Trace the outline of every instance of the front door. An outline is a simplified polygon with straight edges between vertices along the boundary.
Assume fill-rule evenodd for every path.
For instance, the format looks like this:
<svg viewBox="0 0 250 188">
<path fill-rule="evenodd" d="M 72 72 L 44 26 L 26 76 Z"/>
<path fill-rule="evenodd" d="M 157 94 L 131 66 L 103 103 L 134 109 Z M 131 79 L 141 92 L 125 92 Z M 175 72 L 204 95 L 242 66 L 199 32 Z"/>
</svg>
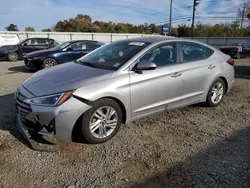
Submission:
<svg viewBox="0 0 250 188">
<path fill-rule="evenodd" d="M 60 62 L 63 63 L 77 60 L 78 59 L 87 54 L 88 52 L 86 45 L 86 42 L 76 42 L 72 44 L 67 47 L 64 50 L 61 55 L 60 58 L 61 59 Z"/>
<path fill-rule="evenodd" d="M 176 43 L 167 43 L 159 45 L 153 48 L 142 57 L 138 60 L 149 60 L 155 63 L 158 67 L 154 70 L 148 70 L 141 73 L 137 73 L 132 71 L 130 73 L 130 83 L 132 114 L 132 118 L 135 119 L 155 112 L 174 107 L 179 105 L 179 100 L 182 96 L 183 85 L 182 72 L 181 68 L 179 66 L 179 60 L 177 54 L 177 47 Z"/>
<path fill-rule="evenodd" d="M 28 53 L 33 52 L 35 48 L 35 44 L 37 43 L 36 39 L 27 39 L 27 40 L 23 42 L 20 46 L 20 49 L 22 56 L 26 55 Z"/>
</svg>

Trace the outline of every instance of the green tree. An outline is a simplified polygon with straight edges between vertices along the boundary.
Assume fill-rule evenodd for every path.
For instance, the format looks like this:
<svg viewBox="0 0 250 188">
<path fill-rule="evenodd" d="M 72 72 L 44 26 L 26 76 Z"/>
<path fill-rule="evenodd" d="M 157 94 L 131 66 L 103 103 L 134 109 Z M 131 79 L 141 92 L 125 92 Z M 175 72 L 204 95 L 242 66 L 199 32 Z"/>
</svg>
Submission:
<svg viewBox="0 0 250 188">
<path fill-rule="evenodd" d="M 230 24 L 230 28 L 233 29 L 238 29 L 240 26 L 240 21 L 234 21 Z"/>
<path fill-rule="evenodd" d="M 55 26 L 54 30 L 60 32 L 88 32 L 92 30 L 92 22 L 91 18 L 87 15 L 78 14 L 75 18 L 70 18 L 69 20 L 59 21 Z"/>
<path fill-rule="evenodd" d="M 51 32 L 53 31 L 49 28 L 45 29 L 42 29 L 42 32 Z"/>
<path fill-rule="evenodd" d="M 185 25 L 179 25 L 177 29 L 178 33 L 178 37 L 190 37 L 191 35 L 191 28 L 189 26 Z"/>
<path fill-rule="evenodd" d="M 27 27 L 26 26 L 25 31 L 30 32 L 35 32 L 35 31 L 34 27 L 29 27 L 31 26 Z"/>
<path fill-rule="evenodd" d="M 12 24 L 11 24 L 5 28 L 7 31 L 19 31 L 18 27 L 16 26 L 18 25 Z"/>
</svg>

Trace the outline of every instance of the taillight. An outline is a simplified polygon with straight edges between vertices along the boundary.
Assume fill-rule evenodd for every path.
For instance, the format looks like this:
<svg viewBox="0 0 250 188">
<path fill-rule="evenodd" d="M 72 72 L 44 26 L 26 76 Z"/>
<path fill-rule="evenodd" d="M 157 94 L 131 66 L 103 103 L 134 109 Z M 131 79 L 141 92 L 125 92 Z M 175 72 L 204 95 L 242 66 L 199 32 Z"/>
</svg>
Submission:
<svg viewBox="0 0 250 188">
<path fill-rule="evenodd" d="M 227 60 L 227 63 L 233 66 L 234 66 L 234 62 L 235 64 L 234 59 L 230 58 L 231 59 Z"/>
</svg>

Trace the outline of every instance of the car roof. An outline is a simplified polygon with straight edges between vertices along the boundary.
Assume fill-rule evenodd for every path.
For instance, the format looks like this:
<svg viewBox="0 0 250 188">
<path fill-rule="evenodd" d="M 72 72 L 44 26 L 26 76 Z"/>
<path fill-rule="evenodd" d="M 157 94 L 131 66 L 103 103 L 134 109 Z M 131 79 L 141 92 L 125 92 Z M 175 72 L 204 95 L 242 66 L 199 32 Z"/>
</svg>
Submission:
<svg viewBox="0 0 250 188">
<path fill-rule="evenodd" d="M 143 42 L 152 44 L 160 42 L 165 42 L 163 41 L 168 42 L 168 41 L 171 42 L 187 42 L 187 43 L 189 42 L 199 44 L 210 48 L 214 50 L 216 50 L 217 49 L 212 46 L 198 40 L 182 38 L 174 37 L 165 36 L 157 37 L 151 36 L 149 37 L 144 37 L 132 38 L 124 40 L 123 41 L 139 42 Z"/>
<path fill-rule="evenodd" d="M 132 38 L 124 40 L 123 41 L 139 42 L 151 43 L 154 44 L 152 43 L 157 43 L 163 41 L 173 41 L 177 42 L 179 41 L 186 42 L 190 42 L 201 43 L 201 42 L 196 40 L 190 39 L 181 38 L 173 37 L 164 36 L 160 37 L 155 37 L 151 36 L 149 37 L 144 37 Z"/>
<path fill-rule="evenodd" d="M 150 36 L 152 37 L 142 37 L 134 38 L 126 39 L 126 41 L 131 41 L 132 43 L 132 41 L 136 42 L 134 41 L 139 42 L 154 43 L 166 40 L 173 39 L 172 37 L 154 37 Z"/>
<path fill-rule="evenodd" d="M 91 42 L 98 43 L 102 43 L 102 42 L 90 40 L 74 40 L 70 41 L 67 41 L 72 43 L 79 42 Z"/>
</svg>

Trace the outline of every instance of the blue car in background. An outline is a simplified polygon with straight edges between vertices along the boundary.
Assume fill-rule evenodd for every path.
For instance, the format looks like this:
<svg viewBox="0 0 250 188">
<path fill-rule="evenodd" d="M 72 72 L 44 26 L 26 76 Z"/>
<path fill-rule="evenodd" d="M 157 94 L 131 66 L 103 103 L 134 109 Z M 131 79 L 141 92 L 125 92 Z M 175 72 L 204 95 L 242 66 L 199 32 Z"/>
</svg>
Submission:
<svg viewBox="0 0 250 188">
<path fill-rule="evenodd" d="M 76 60 L 87 54 L 92 51 L 106 44 L 101 42 L 96 41 L 84 40 L 78 40 L 76 41 L 71 41 L 65 42 L 56 46 L 56 47 L 50 49 L 37 51 L 35 52 L 29 53 L 24 56 L 24 60 L 25 66 L 31 69 L 35 69 L 39 70 L 40 69 L 47 68 L 60 64 L 65 63 Z"/>
</svg>

